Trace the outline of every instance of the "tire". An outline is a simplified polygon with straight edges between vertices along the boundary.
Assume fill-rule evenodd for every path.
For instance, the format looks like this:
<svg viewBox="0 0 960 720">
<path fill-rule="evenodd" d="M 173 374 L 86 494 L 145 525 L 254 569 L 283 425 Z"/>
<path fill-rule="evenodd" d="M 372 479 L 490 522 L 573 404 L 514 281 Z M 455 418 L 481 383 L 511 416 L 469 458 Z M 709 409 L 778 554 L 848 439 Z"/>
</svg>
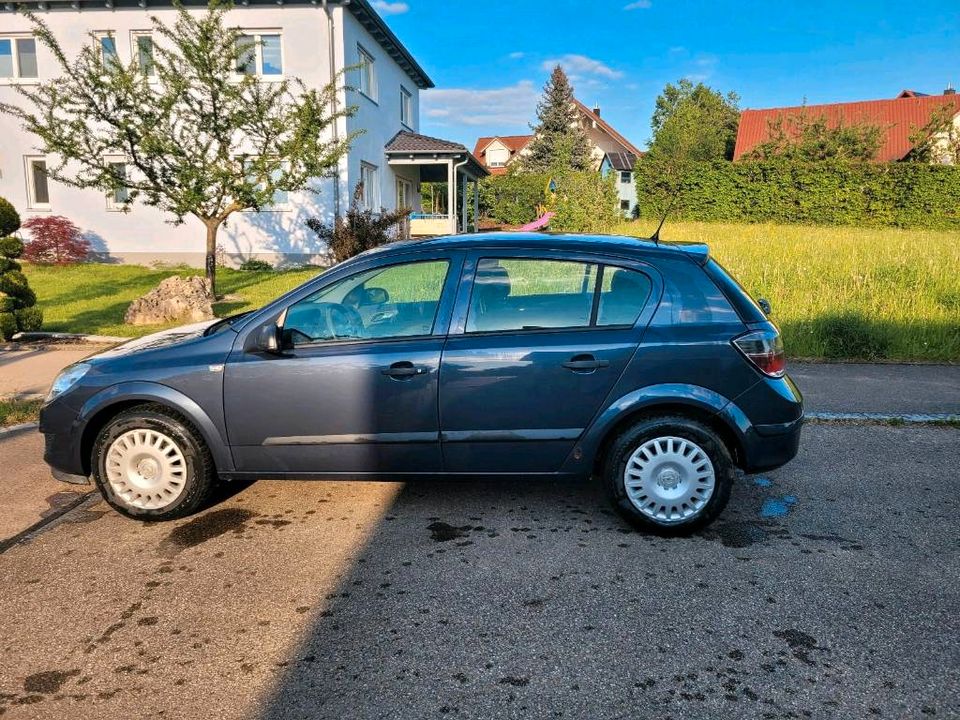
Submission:
<svg viewBox="0 0 960 720">
<path fill-rule="evenodd" d="M 198 510 L 209 496 L 216 480 L 216 474 L 211 455 L 198 431 L 181 415 L 161 405 L 152 404 L 135 407 L 117 414 L 99 433 L 92 449 L 91 466 L 95 482 L 105 500 L 116 510 L 127 517 L 148 521 L 163 521 L 184 517 Z"/>
<path fill-rule="evenodd" d="M 735 466 L 729 450 L 721 438 L 711 429 L 702 423 L 682 416 L 661 416 L 647 418 L 630 427 L 615 440 L 606 456 L 603 466 L 603 479 L 613 504 L 620 514 L 638 529 L 666 536 L 682 536 L 704 527 L 714 520 L 727 505 L 735 476 Z"/>
</svg>

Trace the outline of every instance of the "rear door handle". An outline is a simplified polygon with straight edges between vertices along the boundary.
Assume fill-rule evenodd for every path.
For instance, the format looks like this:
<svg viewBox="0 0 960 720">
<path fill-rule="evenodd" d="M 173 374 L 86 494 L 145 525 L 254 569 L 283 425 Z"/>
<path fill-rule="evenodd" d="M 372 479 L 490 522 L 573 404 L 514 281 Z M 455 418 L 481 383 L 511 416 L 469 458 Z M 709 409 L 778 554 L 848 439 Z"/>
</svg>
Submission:
<svg viewBox="0 0 960 720">
<path fill-rule="evenodd" d="M 382 374 L 395 378 L 408 378 L 427 373 L 427 368 L 420 366 L 414 366 L 412 362 L 406 361 L 401 361 L 392 364 L 387 368 L 381 370 Z"/>
<path fill-rule="evenodd" d="M 563 367 L 576 372 L 587 372 L 602 368 L 609 366 L 609 362 L 605 360 L 598 360 L 592 355 L 587 354 L 583 355 L 577 355 L 562 364 Z"/>
</svg>

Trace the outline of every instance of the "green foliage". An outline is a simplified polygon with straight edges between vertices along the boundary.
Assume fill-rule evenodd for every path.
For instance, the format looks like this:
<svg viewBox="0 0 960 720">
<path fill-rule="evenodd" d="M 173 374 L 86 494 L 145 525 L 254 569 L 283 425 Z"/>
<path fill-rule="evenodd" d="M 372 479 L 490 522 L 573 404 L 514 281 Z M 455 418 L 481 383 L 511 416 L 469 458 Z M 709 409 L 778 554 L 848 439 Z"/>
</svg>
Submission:
<svg viewBox="0 0 960 720">
<path fill-rule="evenodd" d="M 36 331 L 41 328 L 43 320 L 43 314 L 40 308 L 34 307 L 20 308 L 14 312 L 18 326 L 21 331 Z"/>
<path fill-rule="evenodd" d="M 890 345 L 890 339 L 881 329 L 862 316 L 853 313 L 830 314 L 818 319 L 817 323 L 820 337 L 823 344 L 823 357 L 831 359 L 855 358 L 870 360 L 886 359 Z"/>
<path fill-rule="evenodd" d="M 550 178 L 549 174 L 533 173 L 508 173 L 504 175 L 492 175 L 480 181 L 480 208 L 481 216 L 506 225 L 520 225 L 533 221 L 538 215 L 538 208 L 542 207 L 546 201 L 546 188 Z"/>
<path fill-rule="evenodd" d="M 248 259 L 239 265 L 239 270 L 246 272 L 271 272 L 274 268 L 269 262 L 257 259 Z"/>
<path fill-rule="evenodd" d="M 336 138 L 329 128 L 354 110 L 337 104 L 342 79 L 316 90 L 291 76 L 271 83 L 237 72 L 253 50 L 248 36 L 226 17 L 231 5 L 220 0 L 211 0 L 206 13 L 196 14 L 177 2 L 176 20 L 168 26 L 153 16 L 154 49 L 152 64 L 155 78 L 146 78 L 135 57 L 128 63 L 104 61 L 94 34 L 75 58 L 68 58 L 53 33 L 40 17 L 27 12 L 35 37 L 55 59 L 60 75 L 35 85 L 18 84 L 12 87 L 29 102 L 13 104 L 0 103 L 0 111 L 17 118 L 37 138 L 42 153 L 58 158 L 58 163 L 47 170 L 52 178 L 75 187 L 127 193 L 131 204 L 139 201 L 162 210 L 179 223 L 192 214 L 206 226 L 207 278 L 215 289 L 217 228 L 234 212 L 269 206 L 276 192 L 315 191 L 313 179 L 327 176 L 347 151 L 355 135 Z M 119 172 L 110 158 L 125 157 L 125 172 Z"/>
<path fill-rule="evenodd" d="M 908 160 L 926 163 L 933 162 L 960 165 L 960 127 L 954 119 L 960 110 L 960 100 L 953 99 L 935 110 L 926 124 L 918 128 L 914 127 L 909 139 L 914 148 L 909 155 Z"/>
<path fill-rule="evenodd" d="M 8 236 L 17 231 L 20 227 L 21 221 L 17 212 L 11 203 L 4 198 L 0 197 L 0 237 Z"/>
<path fill-rule="evenodd" d="M 332 227 L 317 218 L 306 219 L 306 225 L 327 243 L 335 261 L 339 263 L 365 251 L 397 239 L 402 231 L 402 227 L 411 213 L 410 208 L 402 208 L 392 211 L 381 210 L 376 213 L 372 210 L 364 207 L 363 196 L 363 184 L 358 182 L 355 188 L 351 205 L 346 215 L 336 218 Z"/>
<path fill-rule="evenodd" d="M 11 259 L 18 258 L 22 255 L 24 248 L 23 242 L 18 238 L 10 236 L 8 237 L 0 237 L 0 257 Z"/>
<path fill-rule="evenodd" d="M 656 102 L 656 107 L 651 122 L 653 136 L 648 149 L 648 159 L 660 164 L 661 172 L 672 178 L 683 174 L 683 169 L 690 163 L 732 159 L 739 119 L 738 96 L 731 92 L 725 95 L 701 83 L 694 84 L 685 78 L 675 84 L 667 84 Z"/>
<path fill-rule="evenodd" d="M 568 172 L 555 178 L 556 189 L 552 208 L 557 213 L 550 223 L 551 230 L 570 232 L 606 233 L 623 218 L 618 208 L 618 197 L 615 186 L 615 172 L 604 178 L 597 172 L 587 171 L 585 172 Z"/>
<path fill-rule="evenodd" d="M 792 116 L 780 115 L 768 123 L 768 140 L 755 147 L 748 157 L 753 160 L 767 160 L 776 158 L 804 162 L 816 162 L 828 160 L 841 160 L 857 162 L 866 162 L 874 159 L 883 142 L 884 129 L 877 125 L 863 122 L 848 125 L 842 121 L 836 126 L 830 126 L 823 115 L 812 118 L 804 111 Z"/>
<path fill-rule="evenodd" d="M 9 340 L 18 330 L 16 317 L 13 312 L 0 312 L 0 339 Z"/>
<path fill-rule="evenodd" d="M 671 213 L 673 219 L 731 222 L 773 222 L 790 224 L 884 226 L 948 229 L 960 228 L 960 167 L 911 163 L 850 163 L 838 161 L 811 163 L 778 161 L 698 163 L 690 166 L 678 183 L 662 174 L 657 164 L 644 158 L 636 165 L 638 201 L 641 217 L 656 218 L 664 212 L 678 186 L 679 194 Z"/>
<path fill-rule="evenodd" d="M 20 271 L 22 268 L 21 264 L 12 258 L 0 256 L 0 275 L 10 271 Z"/>
<path fill-rule="evenodd" d="M 543 95 L 537 107 L 538 124 L 532 128 L 535 136 L 528 147 L 529 154 L 521 159 L 523 169 L 532 172 L 563 172 L 571 169 L 579 171 L 590 169 L 592 165 L 590 146 L 580 119 L 580 114 L 575 104 L 573 90 L 563 69 L 558 65 L 553 70 L 550 78 L 544 87 Z"/>
</svg>

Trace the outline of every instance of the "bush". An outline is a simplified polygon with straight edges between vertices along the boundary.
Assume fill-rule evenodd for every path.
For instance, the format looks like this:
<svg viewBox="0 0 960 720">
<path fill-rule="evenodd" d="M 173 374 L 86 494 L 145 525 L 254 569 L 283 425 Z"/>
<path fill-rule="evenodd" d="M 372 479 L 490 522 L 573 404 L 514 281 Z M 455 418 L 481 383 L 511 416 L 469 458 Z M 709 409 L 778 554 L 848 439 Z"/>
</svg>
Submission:
<svg viewBox="0 0 960 720">
<path fill-rule="evenodd" d="M 78 227 L 68 219 L 62 216 L 53 216 L 41 217 L 37 216 L 27 220 L 22 227 L 30 232 L 32 239 L 24 246 L 24 259 L 37 264 L 52 264 L 61 265 L 74 264 L 86 259 L 90 251 L 90 243 L 82 235 Z"/>
<path fill-rule="evenodd" d="M 242 262 L 238 270 L 250 272 L 268 272 L 274 269 L 270 263 L 262 260 L 254 259 L 249 259 Z"/>
<path fill-rule="evenodd" d="M 391 235 L 391 230 L 396 232 L 409 216 L 411 211 L 406 208 L 388 212 L 382 209 L 377 215 L 371 210 L 362 207 L 363 190 L 362 183 L 357 183 L 349 210 L 345 216 L 336 218 L 332 226 L 326 224 L 317 218 L 311 218 L 306 221 L 306 225 L 328 244 L 335 261 L 339 263 L 365 251 L 396 239 L 396 235 Z"/>
<path fill-rule="evenodd" d="M 42 326 L 43 317 L 42 310 L 36 307 L 28 307 L 15 311 L 14 314 L 20 331 L 29 332 L 39 330 Z"/>
<path fill-rule="evenodd" d="M 605 178 L 598 173 L 597 172 L 570 172 L 555 178 L 556 190 L 552 206 L 557 215 L 550 222 L 550 230 L 570 232 L 608 233 L 623 218 L 618 208 L 618 198 L 614 183 L 614 173 Z"/>
<path fill-rule="evenodd" d="M 910 227 L 933 229 L 960 229 L 960 167 L 914 163 L 852 163 L 839 161 L 809 162 L 772 160 L 691 164 L 680 181 L 676 203 L 671 212 L 671 218 L 715 222 L 728 222 Z M 660 218 L 678 186 L 655 161 L 641 159 L 636 165 L 636 183 L 641 217 Z"/>
<path fill-rule="evenodd" d="M 18 230 L 21 225 L 21 221 L 17 212 L 11 203 L 0 196 L 0 237 L 9 236 Z"/>
<path fill-rule="evenodd" d="M 538 217 L 538 210 L 546 203 L 547 185 L 550 180 L 549 175 L 538 173 L 509 173 L 504 175 L 492 176 L 483 179 L 479 184 L 480 198 L 479 207 L 481 216 L 506 225 L 521 225 L 532 221 Z"/>
<path fill-rule="evenodd" d="M 3 339 L 8 340 L 18 331 L 17 321 L 15 315 L 11 312 L 0 313 L 0 335 Z"/>
<path fill-rule="evenodd" d="M 12 237 L 0 237 L 0 256 L 9 259 L 18 258 L 23 254 L 24 246 L 20 238 Z"/>
</svg>

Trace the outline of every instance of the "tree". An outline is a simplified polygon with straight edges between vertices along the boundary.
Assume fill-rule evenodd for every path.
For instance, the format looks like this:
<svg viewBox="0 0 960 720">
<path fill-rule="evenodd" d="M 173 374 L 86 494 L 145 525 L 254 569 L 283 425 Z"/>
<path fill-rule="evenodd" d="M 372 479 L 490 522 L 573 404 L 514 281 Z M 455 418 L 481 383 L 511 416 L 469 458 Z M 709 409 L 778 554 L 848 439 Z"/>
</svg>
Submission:
<svg viewBox="0 0 960 720">
<path fill-rule="evenodd" d="M 0 103 L 0 111 L 17 117 L 40 140 L 40 151 L 58 158 L 48 175 L 68 185 L 127 195 L 128 206 L 138 200 L 172 215 L 175 225 L 194 215 L 206 227 L 206 275 L 210 292 L 215 295 L 217 229 L 234 212 L 268 206 L 276 192 L 316 191 L 313 179 L 329 175 L 347 151 L 354 136 L 338 138 L 330 131 L 336 121 L 354 110 L 337 105 L 338 80 L 317 91 L 295 79 L 262 83 L 248 70 L 254 48 L 252 39 L 224 21 L 230 5 L 212 0 L 205 13 L 194 16 L 177 3 L 177 19 L 170 27 L 152 17 L 156 41 L 149 64 L 155 78 L 146 78 L 146 68 L 104 59 L 94 35 L 75 59 L 69 59 L 44 21 L 28 12 L 36 36 L 56 57 L 61 76 L 38 85 L 14 85 L 34 108 Z"/>
<path fill-rule="evenodd" d="M 946 103 L 933 111 L 928 122 L 920 127 L 913 127 L 909 140 L 914 147 L 908 157 L 909 160 L 928 163 L 940 163 L 960 166 L 960 126 L 957 115 L 960 110 L 960 102 Z"/>
<path fill-rule="evenodd" d="M 732 159 L 735 145 L 740 112 L 738 107 L 739 97 L 731 91 L 725 95 L 701 83 L 694 84 L 684 77 L 676 85 L 668 83 L 657 99 L 651 123 L 653 133 L 646 158 L 661 164 L 669 175 L 680 175 L 689 163 Z"/>
<path fill-rule="evenodd" d="M 65 216 L 33 216 L 23 223 L 22 228 L 29 231 L 32 239 L 24 247 L 23 256 L 26 261 L 38 264 L 51 264 L 62 265 L 78 263 L 86 259 L 90 250 L 90 242 L 83 237 L 79 228 Z"/>
<path fill-rule="evenodd" d="M 842 119 L 836 126 L 830 126 L 825 116 L 810 117 L 804 109 L 798 114 L 786 116 L 780 115 L 768 122 L 768 139 L 754 148 L 748 157 L 753 160 L 762 160 L 778 158 L 806 162 L 833 160 L 865 162 L 874 160 L 883 142 L 883 129 L 878 125 L 867 123 L 845 124 Z"/>
<path fill-rule="evenodd" d="M 563 69 L 557 64 L 544 87 L 543 95 L 537 106 L 538 125 L 531 126 L 535 136 L 529 146 L 529 154 L 522 159 L 523 170 L 535 172 L 560 172 L 571 170 L 579 171 L 592 169 L 590 145 L 580 121 L 580 115 L 574 100 L 573 89 Z"/>
<path fill-rule="evenodd" d="M 36 297 L 16 259 L 20 257 L 23 251 L 23 244 L 18 238 L 9 236 L 0 238 L 0 338 L 8 340 L 18 331 L 31 331 L 40 329 L 42 322 L 42 311 L 35 307 Z"/>
<path fill-rule="evenodd" d="M 611 173 L 604 177 L 593 171 L 568 172 L 558 176 L 555 182 L 556 189 L 552 201 L 552 208 L 557 214 L 550 221 L 551 230 L 566 232 L 609 233 L 623 217 L 618 207 L 619 200 L 615 185 L 615 174 Z"/>
<path fill-rule="evenodd" d="M 363 205 L 363 184 L 358 182 L 355 188 L 351 204 L 346 216 L 336 218 L 332 226 L 316 218 L 306 219 L 306 225 L 327 243 L 337 263 L 342 262 L 360 253 L 396 239 L 390 232 L 401 225 L 412 212 L 410 208 L 399 208 L 393 211 L 382 209 L 377 213 Z"/>
</svg>

